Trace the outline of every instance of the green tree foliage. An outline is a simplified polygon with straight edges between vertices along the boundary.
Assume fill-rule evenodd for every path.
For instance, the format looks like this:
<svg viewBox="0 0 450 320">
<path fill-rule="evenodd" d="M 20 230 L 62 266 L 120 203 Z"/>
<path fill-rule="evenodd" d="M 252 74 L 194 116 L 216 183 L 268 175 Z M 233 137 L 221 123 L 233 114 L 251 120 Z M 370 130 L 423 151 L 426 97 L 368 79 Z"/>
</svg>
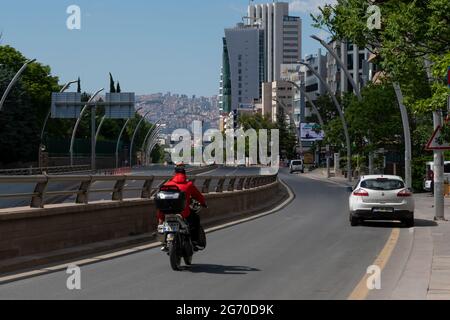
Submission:
<svg viewBox="0 0 450 320">
<path fill-rule="evenodd" d="M 0 121 L 0 164 L 5 165 L 15 162 L 26 162 L 34 159 L 38 151 L 39 141 L 37 133 L 39 130 L 37 113 L 33 109 L 30 97 L 26 90 L 24 82 L 19 80 L 10 93 L 1 112 Z M 4 92 L 15 72 L 0 66 L 0 93 Z"/>
<path fill-rule="evenodd" d="M 110 91 L 111 93 L 115 93 L 116 92 L 115 83 L 113 77 L 111 73 L 109 73 L 110 81 Z"/>
<path fill-rule="evenodd" d="M 16 162 L 29 162 L 37 160 L 39 144 L 40 131 L 51 104 L 51 92 L 58 91 L 62 88 L 58 84 L 58 78 L 51 75 L 50 67 L 35 62 L 29 65 L 8 97 L 4 109 L 0 118 L 2 122 L 0 129 L 0 145 L 4 148 L 8 148 L 1 155 L 0 162 L 4 164 Z M 0 63 L 2 66 L 0 70 L 1 77 L 0 92 L 2 94 L 15 74 L 28 59 L 21 54 L 20 52 L 9 46 L 0 46 Z"/>
<path fill-rule="evenodd" d="M 321 8 L 321 13 L 313 17 L 316 27 L 325 28 L 331 32 L 334 39 L 346 39 L 356 44 L 360 47 L 365 47 L 379 55 L 378 63 L 391 79 L 400 82 L 406 96 L 405 102 L 417 112 L 422 112 L 445 108 L 447 89 L 444 84 L 444 80 L 449 60 L 450 46 L 450 2 L 446 0 L 430 0 L 402 1 L 396 0 L 376 1 L 376 5 L 380 7 L 382 16 L 382 30 L 370 30 L 367 25 L 368 16 L 367 9 L 370 4 L 365 0 L 339 0 L 337 5 L 327 5 Z M 426 79 L 425 59 L 432 62 L 433 79 Z M 432 86 L 428 85 L 428 80 L 432 80 Z"/>
<path fill-rule="evenodd" d="M 278 111 L 277 118 L 276 127 L 279 131 L 280 141 L 280 155 L 286 159 L 292 159 L 296 158 L 296 146 L 298 145 L 296 133 L 294 127 L 288 123 L 288 119 L 285 112 L 284 108 L 279 108 L 279 113 Z"/>
</svg>

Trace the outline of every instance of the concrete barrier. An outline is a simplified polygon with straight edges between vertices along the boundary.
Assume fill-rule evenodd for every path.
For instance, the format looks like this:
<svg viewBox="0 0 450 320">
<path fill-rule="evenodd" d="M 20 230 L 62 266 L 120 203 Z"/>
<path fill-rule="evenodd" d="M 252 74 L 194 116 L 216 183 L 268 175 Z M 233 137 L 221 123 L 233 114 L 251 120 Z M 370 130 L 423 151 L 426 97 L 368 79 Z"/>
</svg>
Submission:
<svg viewBox="0 0 450 320">
<path fill-rule="evenodd" d="M 49 205 L 42 209 L 18 208 L 0 212 L 0 272 L 6 272 L 2 268 L 1 263 L 8 260 L 21 258 L 108 240 L 118 239 L 146 234 L 154 234 L 157 226 L 156 219 L 156 208 L 153 200 L 137 199 L 131 200 L 114 202 L 110 201 L 96 202 L 85 205 L 62 204 L 56 205 Z M 288 192 L 280 182 L 275 183 L 248 190 L 218 193 L 211 193 L 206 195 L 209 207 L 201 213 L 203 224 L 208 227 L 255 214 L 273 208 L 288 197 Z"/>
</svg>

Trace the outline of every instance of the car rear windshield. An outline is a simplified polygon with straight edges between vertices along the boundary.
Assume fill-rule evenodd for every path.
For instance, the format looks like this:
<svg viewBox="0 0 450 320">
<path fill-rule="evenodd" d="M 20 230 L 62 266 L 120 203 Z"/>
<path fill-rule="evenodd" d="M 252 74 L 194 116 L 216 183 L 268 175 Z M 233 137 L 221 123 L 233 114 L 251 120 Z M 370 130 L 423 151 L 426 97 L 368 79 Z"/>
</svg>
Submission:
<svg viewBox="0 0 450 320">
<path fill-rule="evenodd" d="M 405 186 L 403 182 L 399 180 L 390 179 L 386 179 L 380 178 L 382 179 L 373 179 L 365 180 L 361 182 L 361 187 L 365 189 L 374 190 L 386 191 L 397 190 L 405 188 Z"/>
<path fill-rule="evenodd" d="M 302 164 L 302 162 L 300 161 L 293 161 L 292 165 L 297 166 L 303 165 Z"/>
</svg>

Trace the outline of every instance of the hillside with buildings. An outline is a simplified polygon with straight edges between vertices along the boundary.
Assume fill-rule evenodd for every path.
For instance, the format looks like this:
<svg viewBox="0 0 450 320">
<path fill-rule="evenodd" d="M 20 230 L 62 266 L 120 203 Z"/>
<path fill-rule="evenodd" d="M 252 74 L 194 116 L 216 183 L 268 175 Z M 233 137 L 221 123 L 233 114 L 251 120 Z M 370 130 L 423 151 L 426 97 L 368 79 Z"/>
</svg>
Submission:
<svg viewBox="0 0 450 320">
<path fill-rule="evenodd" d="M 170 133 L 176 129 L 190 128 L 191 123 L 196 120 L 203 122 L 203 126 L 205 130 L 212 128 L 218 128 L 220 114 L 219 113 L 218 100 L 216 96 L 208 97 L 189 96 L 181 94 L 174 94 L 169 92 L 167 93 L 159 93 L 137 96 L 137 108 L 142 108 L 139 113 L 143 115 L 147 114 L 147 118 L 150 122 L 154 123 L 160 120 L 166 127 L 166 133 Z"/>
</svg>

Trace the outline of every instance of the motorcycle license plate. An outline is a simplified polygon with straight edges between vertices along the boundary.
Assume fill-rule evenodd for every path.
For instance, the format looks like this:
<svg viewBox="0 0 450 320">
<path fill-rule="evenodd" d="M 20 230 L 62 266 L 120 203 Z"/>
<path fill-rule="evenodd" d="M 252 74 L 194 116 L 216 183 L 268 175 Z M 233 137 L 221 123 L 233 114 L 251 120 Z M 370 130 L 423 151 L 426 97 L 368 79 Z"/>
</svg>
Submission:
<svg viewBox="0 0 450 320">
<path fill-rule="evenodd" d="M 165 225 L 164 226 L 164 232 L 178 232 L 179 230 L 179 225 L 177 224 L 167 224 Z"/>
</svg>

